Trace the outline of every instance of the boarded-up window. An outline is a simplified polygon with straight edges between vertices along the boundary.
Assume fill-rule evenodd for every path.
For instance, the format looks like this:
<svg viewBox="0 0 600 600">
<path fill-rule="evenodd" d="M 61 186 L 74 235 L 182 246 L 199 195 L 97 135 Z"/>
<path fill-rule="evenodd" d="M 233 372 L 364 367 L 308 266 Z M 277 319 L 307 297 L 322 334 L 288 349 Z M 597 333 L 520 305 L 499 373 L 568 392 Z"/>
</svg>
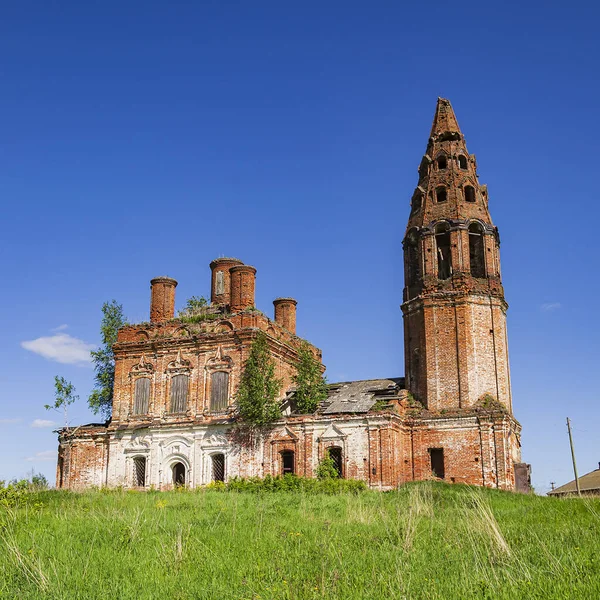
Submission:
<svg viewBox="0 0 600 600">
<path fill-rule="evenodd" d="M 215 289 L 215 293 L 218 295 L 224 294 L 225 292 L 224 274 L 223 271 L 218 271 L 216 274 Z"/>
<path fill-rule="evenodd" d="M 149 410 L 150 382 L 149 378 L 144 377 L 136 380 L 134 394 L 134 408 L 133 413 L 138 415 L 147 414 Z"/>
<path fill-rule="evenodd" d="M 220 371 L 219 371 L 212 374 L 211 381 L 211 397 L 210 408 L 212 412 L 218 412 L 227 410 L 228 401 L 229 373 Z"/>
<path fill-rule="evenodd" d="M 134 461 L 134 479 L 136 487 L 145 487 L 146 473 L 146 459 L 143 457 L 135 457 L 133 463 Z"/>
<path fill-rule="evenodd" d="M 182 413 L 186 411 L 187 404 L 188 384 L 189 376 L 184 374 L 174 376 L 171 381 L 171 394 L 170 413 Z"/>
</svg>

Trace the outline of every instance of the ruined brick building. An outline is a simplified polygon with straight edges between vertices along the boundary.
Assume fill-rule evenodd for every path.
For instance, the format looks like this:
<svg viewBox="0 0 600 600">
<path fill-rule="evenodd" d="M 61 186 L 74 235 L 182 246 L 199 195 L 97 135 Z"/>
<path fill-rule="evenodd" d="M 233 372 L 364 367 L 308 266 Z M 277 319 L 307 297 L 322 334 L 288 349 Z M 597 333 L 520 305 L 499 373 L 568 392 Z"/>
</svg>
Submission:
<svg viewBox="0 0 600 600">
<path fill-rule="evenodd" d="M 437 477 L 452 481 L 513 490 L 527 470 L 520 457 L 520 426 L 513 416 L 506 328 L 506 305 L 500 274 L 499 235 L 489 213 L 487 187 L 478 183 L 475 157 L 469 153 L 449 100 L 439 99 L 426 152 L 422 159 L 403 245 L 405 284 L 402 308 L 404 319 L 405 377 L 330 384 L 329 395 L 313 415 L 294 414 L 293 380 L 301 339 L 296 336 L 296 301 L 291 298 L 274 299 L 274 319 L 254 308 L 256 268 L 229 257 L 212 261 L 211 304 L 195 323 L 175 316 L 175 280 L 162 276 L 151 281 L 150 322 L 121 328 L 115 348 L 116 366 L 112 418 L 108 423 L 87 425 L 60 431 L 57 487 L 116 486 L 167 488 L 177 483 L 196 486 L 237 476 L 260 476 L 290 473 L 311 477 L 328 451 L 342 477 L 362 479 L 376 489 L 389 489 L 408 481 Z M 263 439 L 254 445 L 242 444 L 231 434 L 235 418 L 235 397 L 245 360 L 259 329 L 265 333 L 281 385 L 282 417 Z M 322 352 L 311 346 L 320 361 Z"/>
</svg>

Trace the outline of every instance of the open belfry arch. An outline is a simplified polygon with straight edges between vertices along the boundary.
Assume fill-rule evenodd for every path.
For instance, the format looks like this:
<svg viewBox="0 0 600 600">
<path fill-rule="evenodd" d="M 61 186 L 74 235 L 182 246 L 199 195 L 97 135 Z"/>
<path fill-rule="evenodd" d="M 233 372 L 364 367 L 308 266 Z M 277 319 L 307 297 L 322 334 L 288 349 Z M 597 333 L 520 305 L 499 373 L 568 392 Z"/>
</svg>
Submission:
<svg viewBox="0 0 600 600">
<path fill-rule="evenodd" d="M 489 212 L 487 187 L 478 182 L 475 157 L 470 154 L 449 100 L 439 98 L 426 151 L 420 162 L 418 182 L 410 200 L 410 213 L 403 242 L 405 283 L 403 301 L 406 376 L 329 384 L 328 396 L 312 415 L 295 413 L 294 378 L 302 339 L 296 333 L 297 301 L 288 297 L 275 298 L 272 319 L 255 307 L 256 269 L 236 258 L 218 258 L 211 262 L 211 302 L 192 318 L 175 317 L 176 280 L 162 276 L 151 280 L 150 323 L 122 327 L 115 345 L 115 384 L 111 421 L 60 430 L 57 487 L 117 486 L 166 489 L 176 486 L 197 486 L 238 477 L 293 474 L 313 478 L 322 459 L 330 456 L 340 477 L 362 479 L 373 489 L 391 489 L 408 481 L 437 478 L 452 482 L 514 489 L 528 468 L 520 459 L 520 424 L 513 418 L 506 327 L 506 305 L 500 274 L 500 239 Z M 236 396 L 245 364 L 258 331 L 264 331 L 279 380 L 282 417 L 262 436 L 249 445 L 236 432 Z M 309 344 L 308 348 L 320 362 L 321 350 Z"/>
</svg>

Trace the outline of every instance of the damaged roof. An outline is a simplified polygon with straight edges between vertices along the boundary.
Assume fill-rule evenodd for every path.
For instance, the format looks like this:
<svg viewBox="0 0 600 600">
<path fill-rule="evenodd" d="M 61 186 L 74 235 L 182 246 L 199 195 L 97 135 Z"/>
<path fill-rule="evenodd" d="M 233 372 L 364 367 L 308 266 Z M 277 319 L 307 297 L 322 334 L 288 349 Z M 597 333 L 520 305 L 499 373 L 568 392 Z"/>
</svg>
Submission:
<svg viewBox="0 0 600 600">
<path fill-rule="evenodd" d="M 378 400 L 391 400 L 397 398 L 399 391 L 404 387 L 404 378 L 391 378 L 387 379 L 377 379 L 345 382 L 329 384 L 328 397 L 322 404 L 318 412 L 325 414 L 348 413 L 367 413 Z"/>
</svg>

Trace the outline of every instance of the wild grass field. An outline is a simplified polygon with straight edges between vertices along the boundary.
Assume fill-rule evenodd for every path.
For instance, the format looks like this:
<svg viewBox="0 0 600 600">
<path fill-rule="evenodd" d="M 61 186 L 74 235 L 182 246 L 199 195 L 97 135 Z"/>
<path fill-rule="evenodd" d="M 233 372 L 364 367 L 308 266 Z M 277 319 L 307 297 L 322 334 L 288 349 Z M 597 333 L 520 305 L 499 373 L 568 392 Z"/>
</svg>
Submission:
<svg viewBox="0 0 600 600">
<path fill-rule="evenodd" d="M 26 494 L 16 500 L 0 503 L 0 597 L 14 599 L 298 599 L 459 599 L 600 598 L 600 500 L 543 498 L 430 482 L 409 484 L 394 492 L 356 491 L 337 493 L 220 491 L 216 490 L 159 492 L 93 491 L 82 493 L 51 491 Z"/>
</svg>

